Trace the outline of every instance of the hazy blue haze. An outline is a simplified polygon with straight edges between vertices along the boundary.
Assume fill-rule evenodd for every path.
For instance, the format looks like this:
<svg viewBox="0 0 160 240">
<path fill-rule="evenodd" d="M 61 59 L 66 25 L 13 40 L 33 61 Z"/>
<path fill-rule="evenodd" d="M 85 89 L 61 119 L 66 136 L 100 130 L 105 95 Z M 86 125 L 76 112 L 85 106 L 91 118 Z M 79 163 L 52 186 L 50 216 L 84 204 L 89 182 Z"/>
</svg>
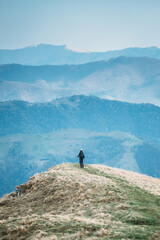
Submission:
<svg viewBox="0 0 160 240">
<path fill-rule="evenodd" d="M 22 100 L 32 102 L 47 102 L 60 97 L 69 96 L 76 94 L 94 95 L 104 98 L 137 103 L 151 103 L 160 106 L 160 60 L 143 57 L 121 57 L 109 60 L 77 65 L 59 65 L 49 66 L 45 65 L 41 66 L 26 66 L 17 64 L 3 65 L 0 66 L 0 101 L 17 100 Z M 101 53 L 79 56 L 79 53 L 65 52 L 65 47 L 59 47 L 59 50 L 55 50 L 55 46 L 42 46 L 38 48 L 29 48 L 29 58 L 27 54 L 28 50 L 24 48 L 25 54 L 22 49 L 19 61 L 25 63 L 26 61 L 40 63 L 45 61 L 48 63 L 54 62 L 58 63 L 63 62 L 69 63 L 85 61 L 89 59 L 93 61 L 100 57 L 108 58 L 108 51 L 101 56 Z M 125 49 L 124 51 L 116 52 L 109 52 L 109 56 L 121 54 L 128 55 L 148 54 L 149 56 L 154 54 L 160 52 L 159 48 L 147 48 L 145 49 Z M 47 50 L 45 51 L 46 55 L 38 49 L 50 49 L 50 52 L 56 52 L 49 56 Z M 15 59 L 17 55 L 17 50 L 15 54 Z"/>
</svg>

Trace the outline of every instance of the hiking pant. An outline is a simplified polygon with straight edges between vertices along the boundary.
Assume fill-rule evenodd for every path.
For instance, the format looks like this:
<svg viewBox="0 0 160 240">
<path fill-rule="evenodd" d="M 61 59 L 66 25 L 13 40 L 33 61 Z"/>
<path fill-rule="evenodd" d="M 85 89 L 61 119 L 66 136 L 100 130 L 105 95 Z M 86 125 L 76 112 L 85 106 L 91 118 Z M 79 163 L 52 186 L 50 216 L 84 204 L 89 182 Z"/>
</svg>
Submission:
<svg viewBox="0 0 160 240">
<path fill-rule="evenodd" d="M 83 168 L 84 167 L 83 162 L 83 158 L 80 158 L 80 167 Z"/>
</svg>

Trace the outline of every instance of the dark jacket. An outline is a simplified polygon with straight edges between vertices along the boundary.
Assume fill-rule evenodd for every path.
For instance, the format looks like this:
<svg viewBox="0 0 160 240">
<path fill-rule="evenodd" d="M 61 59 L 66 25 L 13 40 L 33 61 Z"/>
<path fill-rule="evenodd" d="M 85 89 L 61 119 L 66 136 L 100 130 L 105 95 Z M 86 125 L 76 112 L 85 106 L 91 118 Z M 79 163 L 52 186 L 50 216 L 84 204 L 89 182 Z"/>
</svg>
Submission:
<svg viewBox="0 0 160 240">
<path fill-rule="evenodd" d="M 84 153 L 82 152 L 84 151 L 80 151 L 78 156 L 80 159 L 84 159 L 85 157 Z"/>
</svg>

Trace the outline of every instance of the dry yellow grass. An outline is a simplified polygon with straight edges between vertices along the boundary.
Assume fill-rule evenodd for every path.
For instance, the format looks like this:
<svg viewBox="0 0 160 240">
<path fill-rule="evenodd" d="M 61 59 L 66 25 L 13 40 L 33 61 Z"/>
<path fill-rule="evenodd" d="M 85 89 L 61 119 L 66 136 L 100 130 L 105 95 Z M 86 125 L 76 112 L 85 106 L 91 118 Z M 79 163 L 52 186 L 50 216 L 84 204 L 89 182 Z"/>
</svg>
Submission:
<svg viewBox="0 0 160 240">
<path fill-rule="evenodd" d="M 47 172 L 39 174 L 35 174 L 28 182 L 21 185 L 22 195 L 14 198 L 12 193 L 6 195 L 0 199 L 0 239 L 5 240 L 23 240 L 37 240 L 42 239 L 46 240 L 59 239 L 132 239 L 139 239 L 137 233 L 143 239 L 148 239 L 154 235 L 153 239 L 157 239 L 159 228 L 158 222 L 160 218 L 159 213 L 158 188 L 160 180 L 151 178 L 146 176 L 117 169 L 109 168 L 105 166 L 95 165 L 89 165 L 82 169 L 76 164 L 62 164 L 52 168 Z M 147 190 L 148 192 L 141 191 L 137 186 Z M 151 217 L 149 215 L 152 210 L 154 213 Z M 155 212 L 153 210 L 156 206 Z"/>
<path fill-rule="evenodd" d="M 125 179 L 132 184 L 148 191 L 152 193 L 160 196 L 160 179 L 151 177 L 146 175 L 144 175 L 134 172 L 124 170 L 116 168 L 108 167 L 103 165 L 99 165 L 95 164 L 96 165 L 92 165 L 92 167 L 108 174 L 112 175 Z"/>
</svg>

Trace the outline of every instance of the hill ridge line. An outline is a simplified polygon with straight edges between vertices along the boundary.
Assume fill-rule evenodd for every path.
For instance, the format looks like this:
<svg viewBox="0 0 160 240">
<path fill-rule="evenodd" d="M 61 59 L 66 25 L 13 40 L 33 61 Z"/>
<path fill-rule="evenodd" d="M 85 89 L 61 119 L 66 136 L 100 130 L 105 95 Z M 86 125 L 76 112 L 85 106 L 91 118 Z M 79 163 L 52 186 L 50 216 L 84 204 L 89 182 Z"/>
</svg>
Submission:
<svg viewBox="0 0 160 240">
<path fill-rule="evenodd" d="M 0 200 L 0 238 L 3 240 L 7 239 L 11 240 L 15 239 L 19 240 L 23 239 L 34 240 L 53 240 L 64 239 L 68 240 L 81 239 L 91 240 L 102 239 L 150 239 L 158 240 L 159 232 L 159 214 L 160 210 L 159 201 L 159 196 L 153 194 L 128 182 L 129 181 L 111 174 L 112 168 L 106 166 L 92 165 L 85 165 L 84 169 L 80 169 L 79 164 L 64 163 L 51 168 L 46 172 L 36 174 L 27 182 L 19 186 L 23 193 L 19 196 L 14 196 L 13 193 L 4 195 Z M 132 176 L 135 173 L 127 172 Z M 156 182 L 160 184 L 160 180 Z M 111 172 L 108 175 L 107 171 Z M 148 179 L 151 180 L 150 176 Z"/>
</svg>

